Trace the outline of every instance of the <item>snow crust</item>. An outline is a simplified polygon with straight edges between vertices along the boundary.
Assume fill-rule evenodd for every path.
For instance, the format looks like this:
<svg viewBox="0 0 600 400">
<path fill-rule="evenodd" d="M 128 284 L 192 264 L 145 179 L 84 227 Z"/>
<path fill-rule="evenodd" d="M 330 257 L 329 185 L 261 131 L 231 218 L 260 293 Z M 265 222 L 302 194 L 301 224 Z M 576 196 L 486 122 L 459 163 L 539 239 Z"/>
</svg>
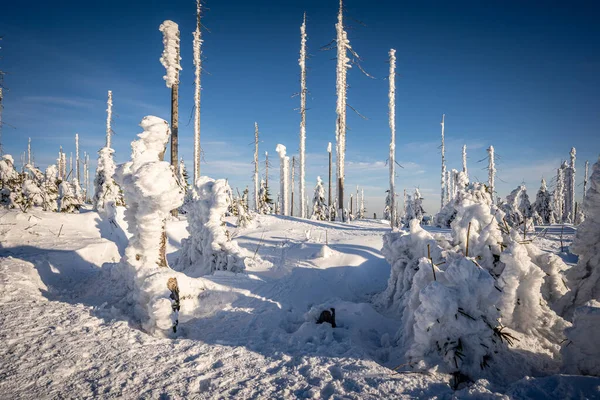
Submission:
<svg viewBox="0 0 600 400">
<path fill-rule="evenodd" d="M 166 20 L 160 25 L 159 29 L 163 34 L 163 41 L 164 49 L 160 61 L 166 70 L 166 75 L 163 77 L 168 88 L 179 83 L 179 71 L 182 70 L 180 63 L 181 59 L 180 54 L 180 36 L 178 26 L 178 24 L 170 20 Z"/>
</svg>

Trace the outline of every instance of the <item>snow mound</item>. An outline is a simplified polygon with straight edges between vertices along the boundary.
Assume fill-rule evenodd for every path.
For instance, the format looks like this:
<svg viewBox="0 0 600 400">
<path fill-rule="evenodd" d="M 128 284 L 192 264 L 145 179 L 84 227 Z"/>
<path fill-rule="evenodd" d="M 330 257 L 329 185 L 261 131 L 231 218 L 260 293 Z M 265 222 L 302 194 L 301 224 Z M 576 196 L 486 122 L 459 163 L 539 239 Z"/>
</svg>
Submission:
<svg viewBox="0 0 600 400">
<path fill-rule="evenodd" d="M 600 302 L 592 300 L 585 305 L 576 309 L 574 314 L 573 327 L 565 330 L 568 341 L 564 345 L 561 352 L 564 360 L 564 369 L 566 373 L 573 374 L 591 375 L 600 376 L 600 346 L 598 346 L 597 333 L 600 326 Z"/>
<path fill-rule="evenodd" d="M 338 253 L 337 252 L 326 245 L 322 245 L 318 252 L 316 252 L 313 256 L 313 258 L 321 258 L 326 259 L 334 256 Z"/>
</svg>

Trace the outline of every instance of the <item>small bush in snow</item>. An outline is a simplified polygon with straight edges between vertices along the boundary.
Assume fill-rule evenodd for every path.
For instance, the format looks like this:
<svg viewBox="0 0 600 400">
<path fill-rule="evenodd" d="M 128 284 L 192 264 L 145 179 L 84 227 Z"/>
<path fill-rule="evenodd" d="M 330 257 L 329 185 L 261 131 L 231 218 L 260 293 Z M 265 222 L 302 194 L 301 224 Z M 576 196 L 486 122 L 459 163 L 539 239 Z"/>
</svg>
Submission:
<svg viewBox="0 0 600 400">
<path fill-rule="evenodd" d="M 316 220 L 325 221 L 328 219 L 327 214 L 327 207 L 325 203 L 325 193 L 320 176 L 317 176 L 317 183 L 314 190 L 313 201 L 313 211 L 311 219 Z"/>
</svg>

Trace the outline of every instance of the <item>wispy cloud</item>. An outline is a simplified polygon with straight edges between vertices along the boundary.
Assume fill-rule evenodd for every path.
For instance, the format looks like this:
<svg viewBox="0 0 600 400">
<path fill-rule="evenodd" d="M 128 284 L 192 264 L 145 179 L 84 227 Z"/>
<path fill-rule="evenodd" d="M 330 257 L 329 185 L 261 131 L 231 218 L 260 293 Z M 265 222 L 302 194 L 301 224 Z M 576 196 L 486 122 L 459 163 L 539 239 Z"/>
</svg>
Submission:
<svg viewBox="0 0 600 400">
<path fill-rule="evenodd" d="M 20 99 L 26 103 L 32 103 L 41 104 L 49 106 L 63 106 L 72 108 L 76 108 L 97 109 L 97 107 L 102 106 L 101 102 L 98 100 L 79 97 L 71 97 L 47 96 L 25 96 Z"/>
</svg>

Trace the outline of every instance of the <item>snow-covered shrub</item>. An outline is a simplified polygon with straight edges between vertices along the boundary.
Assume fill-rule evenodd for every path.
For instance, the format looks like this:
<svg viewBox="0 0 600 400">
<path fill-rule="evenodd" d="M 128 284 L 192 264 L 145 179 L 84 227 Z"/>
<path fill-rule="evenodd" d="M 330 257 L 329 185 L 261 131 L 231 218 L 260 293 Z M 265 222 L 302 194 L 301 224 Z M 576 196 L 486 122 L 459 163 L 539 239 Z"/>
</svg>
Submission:
<svg viewBox="0 0 600 400">
<path fill-rule="evenodd" d="M 313 201 L 313 211 L 311 219 L 316 220 L 324 221 L 328 219 L 327 214 L 327 207 L 325 204 L 325 193 L 320 176 L 317 176 L 317 183 L 314 190 Z"/>
<path fill-rule="evenodd" d="M 590 178 L 590 184 L 583 202 L 583 207 L 586 218 L 584 222 L 580 224 L 570 249 L 571 252 L 579 256 L 577 265 L 569 270 L 567 274 L 568 284 L 570 291 L 564 300 L 564 313 L 566 317 L 570 317 L 576 307 L 581 306 L 591 300 L 600 301 L 600 159 L 593 165 L 593 172 Z"/>
<path fill-rule="evenodd" d="M 260 183 L 259 196 L 259 203 L 258 212 L 261 214 L 271 214 L 272 210 L 271 206 L 272 202 L 269 192 L 264 180 L 261 179 Z"/>
<path fill-rule="evenodd" d="M 243 228 L 247 228 L 252 220 L 252 215 L 249 209 L 248 194 L 249 192 L 247 188 L 246 188 L 243 193 L 241 198 L 236 199 L 234 206 L 236 207 L 238 219 L 237 220 L 237 226 Z"/>
<path fill-rule="evenodd" d="M 576 374 L 600 376 L 600 346 L 598 346 L 598 327 L 600 327 L 600 302 L 592 300 L 582 306 L 577 308 L 574 313 L 573 326 L 565 330 L 567 341 L 564 343 L 561 351 L 563 359 L 563 369 L 566 374 Z"/>
<path fill-rule="evenodd" d="M 505 219 L 508 225 L 512 227 L 519 227 L 526 223 L 531 225 L 531 218 L 533 215 L 533 211 L 524 185 L 521 185 L 515 189 L 507 196 L 506 201 L 501 206 L 502 210 L 505 214 Z"/>
<path fill-rule="evenodd" d="M 502 211 L 492 205 L 489 193 L 482 189 L 483 185 L 473 185 L 471 190 L 459 190 L 454 203 L 456 214 L 452 224 L 452 240 L 436 238 L 421 228 L 415 219 L 410 224 L 410 233 L 392 232 L 384 236 L 383 254 L 392 267 L 387 289 L 376 297 L 376 302 L 396 313 L 402 322 L 396 337 L 397 342 L 406 353 L 410 364 L 419 369 L 439 368 L 458 377 L 474 379 L 482 377 L 503 380 L 506 372 L 499 372 L 507 360 L 518 358 L 524 369 L 509 372 L 510 379 L 517 379 L 539 367 L 535 362 L 510 350 L 507 345 L 516 340 L 522 340 L 541 348 L 550 355 L 558 356 L 559 346 L 566 323 L 550 309 L 548 302 L 560 296 L 560 271 L 564 268 L 557 259 L 541 260 L 541 256 L 520 241 L 517 231 L 506 229 Z M 543 264 L 538 266 L 534 260 Z"/>
<path fill-rule="evenodd" d="M 58 211 L 58 203 L 57 203 L 59 191 L 57 182 L 58 168 L 55 164 L 48 166 L 45 172 L 43 184 L 44 196 L 43 210 L 47 211 Z"/>
<path fill-rule="evenodd" d="M 5 153 L 0 160 L 0 204 L 9 208 L 16 208 L 21 194 L 21 177 L 14 167 L 14 161 L 11 155 Z"/>
<path fill-rule="evenodd" d="M 534 202 L 532 207 L 534 211 L 534 218 L 536 225 L 543 224 L 554 224 L 554 214 L 552 208 L 552 199 L 551 194 L 547 190 L 546 180 L 542 178 L 540 188 L 537 193 L 535 202 Z"/>
<path fill-rule="evenodd" d="M 169 277 L 176 276 L 179 282 L 180 291 L 185 285 L 189 290 L 189 294 L 193 300 L 204 285 L 200 282 L 193 281 L 167 268 L 164 251 L 166 237 L 164 236 L 165 222 L 171 211 L 181 205 L 183 198 L 183 192 L 178 184 L 177 179 L 169 163 L 161 160 L 167 144 L 170 132 L 167 122 L 157 117 L 147 115 L 140 124 L 144 131 L 138 135 L 139 139 L 132 142 L 131 161 L 120 165 L 116 171 L 115 178 L 123 190 L 127 205 L 125 216 L 131 236 L 121 264 L 130 278 L 128 283 L 132 286 L 133 300 L 136 304 L 136 315 L 142 322 L 144 328 L 151 333 L 163 332 L 172 326 L 171 314 L 171 304 L 168 298 L 169 292 L 166 285 Z"/>
<path fill-rule="evenodd" d="M 465 174 L 461 172 L 459 174 L 459 189 L 456 195 L 456 197 L 446 204 L 439 213 L 434 216 L 433 225 L 442 228 L 450 228 L 452 222 L 456 217 L 458 205 L 462 204 L 465 202 L 473 204 L 476 203 L 480 203 L 491 207 L 491 198 L 485 184 L 477 182 L 469 184 L 465 184 Z"/>
<path fill-rule="evenodd" d="M 102 215 L 106 218 L 111 219 L 116 215 L 116 211 L 115 207 L 124 205 L 123 194 L 120 187 L 115 181 L 114 177 L 116 168 L 113 158 L 114 149 L 108 147 L 104 147 L 98 151 L 98 162 L 96 170 L 96 175 L 94 180 L 95 190 L 93 201 L 94 210 L 98 211 Z"/>
<path fill-rule="evenodd" d="M 231 240 L 225 227 L 223 219 L 228 206 L 230 187 L 224 179 L 215 180 L 202 175 L 197 181 L 192 191 L 192 198 L 186 207 L 188 222 L 189 237 L 182 240 L 182 246 L 181 253 L 177 262 L 177 269 L 191 276 L 202 276 L 218 271 L 244 272 L 247 262 L 251 261 L 244 250 L 236 242 Z"/>
<path fill-rule="evenodd" d="M 68 213 L 73 213 L 79 211 L 81 204 L 78 199 L 74 195 L 73 190 L 69 182 L 65 181 L 61 181 L 58 186 L 59 190 L 57 202 L 59 212 Z"/>
<path fill-rule="evenodd" d="M 44 202 L 44 194 L 42 190 L 34 180 L 30 179 L 24 179 L 22 186 L 22 198 L 21 209 L 24 211 L 33 206 L 43 206 Z"/>
<path fill-rule="evenodd" d="M 393 217 L 391 214 L 392 206 L 391 192 L 390 190 L 386 190 L 386 196 L 384 209 L 383 214 L 383 219 L 386 220 L 390 221 Z"/>
<path fill-rule="evenodd" d="M 412 202 L 412 206 L 414 213 L 415 217 L 414 218 L 418 220 L 420 224 L 425 214 L 425 211 L 422 205 L 423 199 L 418 188 L 416 188 L 414 194 Z"/>
</svg>

